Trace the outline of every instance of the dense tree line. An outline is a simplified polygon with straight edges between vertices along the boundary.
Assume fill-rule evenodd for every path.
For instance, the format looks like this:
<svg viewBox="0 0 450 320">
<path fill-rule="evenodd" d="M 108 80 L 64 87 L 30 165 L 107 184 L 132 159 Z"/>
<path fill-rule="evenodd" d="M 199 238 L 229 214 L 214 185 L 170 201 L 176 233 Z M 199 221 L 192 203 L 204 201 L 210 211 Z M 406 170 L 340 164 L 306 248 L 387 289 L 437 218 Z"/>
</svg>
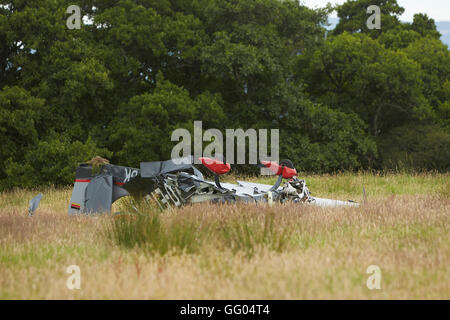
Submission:
<svg viewBox="0 0 450 320">
<path fill-rule="evenodd" d="M 441 42 L 434 21 L 423 14 L 416 14 L 412 23 L 401 23 L 397 17 L 404 11 L 395 0 L 369 0 L 349 1 L 337 7 L 340 22 L 331 33 L 325 28 L 331 7 L 313 10 L 291 0 L 77 0 L 83 14 L 93 22 L 72 30 L 66 28 L 67 8 L 74 1 L 10 0 L 0 7 L 0 188 L 71 183 L 75 165 L 97 155 L 109 158 L 114 163 L 138 167 L 140 161 L 168 159 L 175 143 L 170 141 L 171 133 L 176 128 L 193 129 L 193 120 L 203 120 L 203 128 L 280 128 L 280 157 L 292 159 L 299 170 L 318 172 L 342 170 L 407 168 L 448 171 L 450 166 L 449 78 L 450 56 L 447 46 Z M 382 8 L 382 29 L 368 30 L 366 7 L 377 3 Z"/>
</svg>

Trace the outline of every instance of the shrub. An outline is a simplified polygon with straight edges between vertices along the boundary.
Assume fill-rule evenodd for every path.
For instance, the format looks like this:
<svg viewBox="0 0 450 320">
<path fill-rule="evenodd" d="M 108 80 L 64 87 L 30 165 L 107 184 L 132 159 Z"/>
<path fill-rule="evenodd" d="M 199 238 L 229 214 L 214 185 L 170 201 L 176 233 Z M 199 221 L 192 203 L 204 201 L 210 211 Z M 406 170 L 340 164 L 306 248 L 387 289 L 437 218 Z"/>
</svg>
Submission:
<svg viewBox="0 0 450 320">
<path fill-rule="evenodd" d="M 408 125 L 391 130 L 379 143 L 384 169 L 429 170 L 435 170 L 443 172 L 450 170 L 450 134 L 449 130 L 442 127 L 426 125 Z"/>
</svg>

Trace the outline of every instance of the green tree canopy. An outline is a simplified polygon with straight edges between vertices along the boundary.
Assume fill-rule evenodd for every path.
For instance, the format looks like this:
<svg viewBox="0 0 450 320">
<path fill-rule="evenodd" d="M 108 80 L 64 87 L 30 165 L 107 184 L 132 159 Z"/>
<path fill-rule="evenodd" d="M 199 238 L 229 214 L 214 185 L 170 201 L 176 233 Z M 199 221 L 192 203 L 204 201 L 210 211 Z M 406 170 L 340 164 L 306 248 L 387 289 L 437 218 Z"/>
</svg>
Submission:
<svg viewBox="0 0 450 320">
<path fill-rule="evenodd" d="M 416 117 L 427 117 L 431 111 L 429 106 L 421 91 L 422 83 L 420 78 L 421 70 L 419 64 L 410 59 L 404 52 L 387 50 L 377 41 L 364 34 L 354 34 L 344 33 L 330 39 L 320 48 L 308 52 L 299 58 L 298 65 L 298 72 L 299 78 L 303 78 L 307 85 L 307 90 L 311 96 L 326 105 L 350 113 L 355 113 L 369 125 L 371 134 L 375 136 L 397 125 Z"/>
<path fill-rule="evenodd" d="M 37 0 L 33 1 L 9 0 L 0 5 L 0 189 L 16 186 L 34 186 L 40 184 L 64 184 L 72 182 L 74 166 L 94 155 L 108 157 L 112 163 L 138 166 L 140 161 L 161 160 L 169 157 L 174 143 L 170 141 L 171 133 L 178 128 L 192 129 L 194 120 L 203 120 L 203 128 L 280 129 L 281 158 L 291 158 L 300 170 L 323 172 L 345 169 L 382 168 L 402 160 L 404 152 L 414 153 L 414 161 L 407 162 L 416 168 L 447 170 L 449 161 L 437 154 L 439 149 L 449 148 L 447 138 L 450 128 L 450 107 L 449 50 L 441 41 L 433 19 L 417 12 L 412 23 L 401 23 L 398 18 L 405 10 L 394 0 L 350 0 L 336 7 L 340 20 L 335 30 L 327 35 L 324 26 L 331 8 L 312 9 L 295 0 L 108 0 L 78 0 L 85 23 L 78 29 L 70 30 L 66 24 L 70 1 Z M 381 30 L 367 30 L 366 23 L 370 4 L 381 7 Z M 398 136 L 418 147 L 413 149 L 388 145 L 387 140 L 397 141 Z M 429 155 L 421 153 L 426 144 L 417 142 L 423 134 L 432 147 Z"/>
<path fill-rule="evenodd" d="M 399 17 L 404 13 L 404 8 L 399 5 L 396 0 L 349 0 L 344 3 L 335 7 L 339 18 L 339 22 L 333 32 L 334 36 L 345 32 L 354 33 L 362 33 L 369 34 L 371 37 L 376 38 L 386 31 L 397 29 L 402 26 Z M 371 14 L 367 14 L 367 8 L 372 5 L 375 5 L 379 7 L 381 12 L 381 29 L 377 29 L 369 30 L 367 26 L 367 21 Z"/>
</svg>

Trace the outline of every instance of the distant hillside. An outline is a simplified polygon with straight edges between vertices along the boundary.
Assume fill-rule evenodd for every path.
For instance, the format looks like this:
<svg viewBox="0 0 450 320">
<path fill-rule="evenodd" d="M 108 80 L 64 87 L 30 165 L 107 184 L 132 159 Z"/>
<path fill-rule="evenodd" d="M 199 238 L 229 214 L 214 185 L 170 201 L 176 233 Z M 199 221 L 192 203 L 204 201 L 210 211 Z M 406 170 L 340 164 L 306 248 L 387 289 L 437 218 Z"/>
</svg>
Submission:
<svg viewBox="0 0 450 320">
<path fill-rule="evenodd" d="M 436 24 L 438 31 L 442 34 L 441 39 L 443 43 L 450 47 L 450 21 L 437 21 Z M 332 17 L 328 17 L 328 21 L 331 25 L 326 28 L 329 30 L 333 30 L 339 21 L 339 18 Z"/>
<path fill-rule="evenodd" d="M 438 31 L 442 34 L 441 39 L 445 44 L 450 47 L 450 21 L 437 21 L 436 24 Z"/>
</svg>

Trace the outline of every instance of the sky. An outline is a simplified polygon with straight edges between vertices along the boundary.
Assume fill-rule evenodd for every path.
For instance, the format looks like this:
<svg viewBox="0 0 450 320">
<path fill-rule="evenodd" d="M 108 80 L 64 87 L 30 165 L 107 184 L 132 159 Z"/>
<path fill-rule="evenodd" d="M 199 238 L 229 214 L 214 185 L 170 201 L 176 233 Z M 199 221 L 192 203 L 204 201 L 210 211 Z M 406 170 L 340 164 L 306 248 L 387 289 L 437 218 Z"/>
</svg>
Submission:
<svg viewBox="0 0 450 320">
<path fill-rule="evenodd" d="M 450 0 L 397 0 L 398 4 L 405 9 L 404 13 L 400 18 L 401 21 L 412 22 L 414 13 L 425 13 L 436 21 L 450 21 Z M 323 7 L 329 2 L 333 4 L 341 4 L 345 2 L 345 0 L 300 0 L 301 3 L 309 7 Z M 337 17 L 336 13 L 330 15 L 333 17 Z"/>
</svg>

